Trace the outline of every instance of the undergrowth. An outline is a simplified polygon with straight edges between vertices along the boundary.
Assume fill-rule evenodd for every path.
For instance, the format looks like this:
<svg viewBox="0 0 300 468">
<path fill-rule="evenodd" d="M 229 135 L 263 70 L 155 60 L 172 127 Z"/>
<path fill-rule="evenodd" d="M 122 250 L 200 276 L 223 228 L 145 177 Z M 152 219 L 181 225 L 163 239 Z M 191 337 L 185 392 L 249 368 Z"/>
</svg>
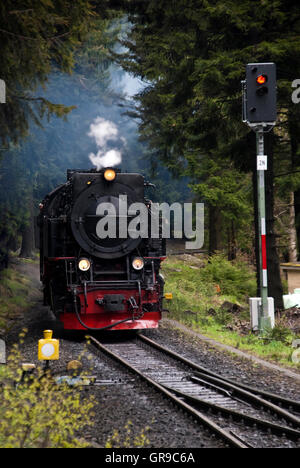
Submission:
<svg viewBox="0 0 300 468">
<path fill-rule="evenodd" d="M 10 326 L 13 326 L 15 320 L 20 317 L 23 312 L 28 308 L 30 304 L 29 297 L 30 281 L 13 268 L 9 268 L 9 269 L 2 271 L 0 275 L 0 330 L 3 334 L 9 330 Z"/>
<path fill-rule="evenodd" d="M 146 434 L 150 429 L 149 425 L 138 433 L 135 432 L 133 423 L 129 420 L 121 431 L 115 429 L 112 434 L 109 438 L 106 443 L 105 448 L 143 448 L 149 446 L 150 442 Z"/>
<path fill-rule="evenodd" d="M 165 306 L 170 310 L 170 317 L 182 322 L 200 332 L 223 343 L 254 353 L 261 357 L 295 367 L 300 365 L 292 362 L 291 356 L 293 352 L 292 341 L 298 337 L 282 322 L 277 322 L 274 328 L 268 331 L 262 336 L 258 336 L 250 331 L 250 320 L 249 297 L 256 297 L 256 282 L 254 269 L 244 261 L 229 262 L 223 255 L 219 254 L 207 259 L 200 256 L 185 255 L 181 257 L 170 257 L 163 263 L 163 273 L 166 280 L 165 291 L 173 293 L 173 300 Z M 235 310 L 225 307 L 225 303 L 234 306 Z"/>
<path fill-rule="evenodd" d="M 83 397 L 80 387 L 70 387 L 66 385 L 57 385 L 51 374 L 40 367 L 36 369 L 35 373 L 22 378 L 22 370 L 21 365 L 22 359 L 19 346 L 15 345 L 8 358 L 7 365 L 0 367 L 0 448 L 79 448 L 88 447 L 88 443 L 76 437 L 76 432 L 92 424 L 95 401 L 94 396 Z"/>
</svg>

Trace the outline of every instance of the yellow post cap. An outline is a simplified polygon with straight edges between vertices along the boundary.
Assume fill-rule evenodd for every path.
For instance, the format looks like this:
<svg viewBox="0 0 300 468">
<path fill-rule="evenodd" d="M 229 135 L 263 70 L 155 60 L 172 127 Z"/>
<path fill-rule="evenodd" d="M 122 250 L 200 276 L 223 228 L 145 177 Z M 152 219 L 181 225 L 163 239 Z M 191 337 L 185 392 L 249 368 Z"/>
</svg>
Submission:
<svg viewBox="0 0 300 468">
<path fill-rule="evenodd" d="M 52 339 L 53 333 L 53 331 L 51 330 L 44 330 L 43 335 L 44 335 L 44 339 Z"/>
</svg>

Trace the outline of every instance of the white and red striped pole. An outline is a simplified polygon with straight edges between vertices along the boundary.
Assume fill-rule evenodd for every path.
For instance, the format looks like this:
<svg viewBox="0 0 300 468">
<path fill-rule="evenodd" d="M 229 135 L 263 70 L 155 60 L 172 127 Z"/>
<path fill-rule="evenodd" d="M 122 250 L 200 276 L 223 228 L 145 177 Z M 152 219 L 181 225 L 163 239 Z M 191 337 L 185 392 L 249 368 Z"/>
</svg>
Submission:
<svg viewBox="0 0 300 468">
<path fill-rule="evenodd" d="M 257 143 L 257 179 L 258 201 L 258 223 L 259 227 L 260 273 L 260 286 L 261 308 L 259 316 L 259 329 L 261 333 L 271 326 L 268 311 L 268 286 L 267 263 L 267 255 L 266 244 L 267 240 L 266 223 L 266 213 L 265 190 L 265 172 L 267 169 L 267 157 L 264 153 L 264 135 L 263 128 L 259 128 L 256 133 Z"/>
<path fill-rule="evenodd" d="M 268 286 L 267 279 L 267 261 L 266 240 L 266 222 L 265 218 L 261 218 L 261 246 L 262 266 L 262 279 L 263 287 L 267 287 Z"/>
</svg>

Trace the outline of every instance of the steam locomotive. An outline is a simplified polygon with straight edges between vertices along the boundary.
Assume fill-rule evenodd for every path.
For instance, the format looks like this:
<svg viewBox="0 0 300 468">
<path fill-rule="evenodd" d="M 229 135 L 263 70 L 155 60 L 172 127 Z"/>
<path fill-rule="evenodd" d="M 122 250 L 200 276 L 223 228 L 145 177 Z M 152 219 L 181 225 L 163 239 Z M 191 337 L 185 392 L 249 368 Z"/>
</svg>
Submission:
<svg viewBox="0 0 300 468">
<path fill-rule="evenodd" d="M 145 198 L 145 187 L 148 185 L 142 175 L 134 173 L 125 173 L 109 168 L 98 171 L 68 170 L 66 182 L 47 195 L 40 205 L 40 212 L 37 221 L 40 255 L 40 270 L 44 293 L 44 304 L 50 306 L 57 318 L 63 323 L 64 329 L 91 330 L 115 330 L 157 328 L 162 312 L 164 292 L 164 279 L 160 272 L 161 263 L 166 257 L 166 246 L 161 234 L 161 217 L 157 218 L 159 223 L 157 236 L 145 235 L 145 229 L 150 231 L 153 203 Z M 147 217 L 134 235 L 130 235 L 130 225 L 135 217 L 132 210 L 123 211 L 121 201 L 126 200 L 128 206 L 140 206 Z M 114 235 L 100 235 L 100 228 L 104 226 L 109 227 L 112 221 Z M 120 226 L 128 228 L 126 237 L 121 231 Z M 137 209 L 135 216 L 140 213 Z M 141 236 L 141 227 L 144 231 Z"/>
</svg>

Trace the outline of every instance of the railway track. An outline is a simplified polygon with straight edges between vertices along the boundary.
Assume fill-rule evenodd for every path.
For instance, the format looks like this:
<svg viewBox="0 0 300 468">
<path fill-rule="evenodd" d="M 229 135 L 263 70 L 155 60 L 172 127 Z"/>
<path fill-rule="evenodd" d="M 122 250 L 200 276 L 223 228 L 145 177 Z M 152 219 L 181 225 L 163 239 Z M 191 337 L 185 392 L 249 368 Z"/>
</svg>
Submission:
<svg viewBox="0 0 300 468">
<path fill-rule="evenodd" d="M 300 437 L 300 420 L 299 416 L 300 402 L 288 399 L 225 379 L 218 375 L 186 359 L 140 334 L 133 340 L 117 343 L 100 343 L 94 336 L 90 337 L 91 343 L 99 350 L 137 375 L 190 415 L 199 423 L 206 426 L 216 435 L 232 447 L 244 448 L 264 446 L 269 446 L 271 438 L 273 446 L 283 446 L 296 447 Z"/>
</svg>

